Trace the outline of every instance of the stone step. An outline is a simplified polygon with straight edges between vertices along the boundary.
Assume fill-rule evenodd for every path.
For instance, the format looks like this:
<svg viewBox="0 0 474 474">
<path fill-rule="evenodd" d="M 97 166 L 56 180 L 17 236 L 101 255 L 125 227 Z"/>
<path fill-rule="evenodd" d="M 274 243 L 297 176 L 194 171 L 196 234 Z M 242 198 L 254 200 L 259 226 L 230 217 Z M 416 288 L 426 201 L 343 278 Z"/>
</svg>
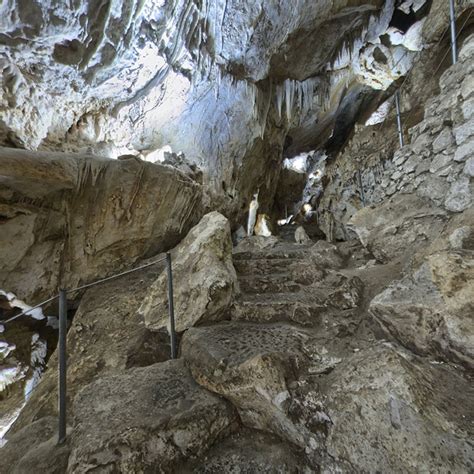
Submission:
<svg viewBox="0 0 474 474">
<path fill-rule="evenodd" d="M 239 276 L 244 276 L 249 275 L 254 276 L 259 275 L 268 276 L 266 275 L 284 274 L 288 275 L 289 279 L 301 284 L 309 284 L 324 277 L 324 271 L 308 259 L 274 258 L 276 259 L 237 260 L 234 260 L 234 266 Z"/>
<path fill-rule="evenodd" d="M 299 293 L 257 294 L 250 294 L 242 295 L 234 304 L 231 311 L 231 320 L 263 323 L 272 322 L 294 322 L 304 325 L 319 325 L 322 315 L 327 309 L 321 300 L 314 296 L 309 302 L 306 294 Z"/>
<path fill-rule="evenodd" d="M 234 261 L 239 260 L 248 260 L 271 259 L 303 259 L 308 258 L 311 245 L 297 244 L 286 244 L 271 249 L 248 251 L 234 252 L 233 257 Z"/>
<path fill-rule="evenodd" d="M 244 293 L 251 294 L 296 292 L 301 289 L 301 284 L 297 283 L 286 273 L 280 274 L 258 275 L 239 276 L 239 280 L 240 290 Z"/>
</svg>

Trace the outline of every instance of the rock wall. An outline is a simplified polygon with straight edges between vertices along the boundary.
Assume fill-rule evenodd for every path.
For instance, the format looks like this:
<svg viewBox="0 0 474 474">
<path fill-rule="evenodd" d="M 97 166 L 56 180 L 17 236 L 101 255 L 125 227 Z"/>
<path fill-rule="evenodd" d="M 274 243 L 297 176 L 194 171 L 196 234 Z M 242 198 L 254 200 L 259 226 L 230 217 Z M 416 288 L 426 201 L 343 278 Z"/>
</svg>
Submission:
<svg viewBox="0 0 474 474">
<path fill-rule="evenodd" d="M 270 211 L 283 153 L 294 155 L 301 150 L 313 149 L 327 140 L 335 127 L 347 129 L 362 108 L 385 91 L 390 84 L 408 71 L 417 51 L 445 26 L 438 21 L 440 0 L 429 2 L 362 1 L 301 1 L 295 4 L 279 0 L 270 3 L 260 0 L 248 5 L 239 1 L 149 0 L 64 2 L 11 0 L 1 6 L 2 32 L 0 39 L 0 141 L 8 146 L 68 151 L 89 151 L 111 157 L 126 153 L 145 156 L 164 146 L 170 146 L 201 167 L 215 207 L 234 220 L 241 219 L 253 194 L 260 188 L 262 210 Z M 405 32 L 393 21 L 395 13 L 409 17 Z M 457 1 L 460 9 L 466 1 Z"/>
<path fill-rule="evenodd" d="M 332 166 L 333 177 L 322 198 L 319 211 L 321 227 L 330 238 L 343 239 L 354 235 L 348 222 L 361 207 L 377 205 L 395 195 L 413 195 L 446 213 L 461 212 L 471 206 L 474 189 L 472 181 L 474 157 L 473 80 L 473 51 L 474 39 L 471 35 L 465 42 L 459 54 L 459 62 L 445 71 L 439 80 L 439 94 L 426 101 L 423 120 L 409 130 L 410 143 L 393 152 L 397 139 L 393 127 L 391 137 L 386 137 L 387 130 L 376 126 L 356 133 L 351 142 Z"/>
<path fill-rule="evenodd" d="M 0 249 L 0 288 L 13 293 L 31 304 L 54 295 L 60 285 L 69 288 L 106 276 L 132 264 L 138 259 L 153 255 L 175 245 L 199 218 L 202 212 L 202 187 L 186 175 L 171 167 L 149 163 L 134 159 L 114 160 L 91 156 L 45 152 L 40 153 L 0 148 L 0 212 L 1 218 Z"/>
</svg>

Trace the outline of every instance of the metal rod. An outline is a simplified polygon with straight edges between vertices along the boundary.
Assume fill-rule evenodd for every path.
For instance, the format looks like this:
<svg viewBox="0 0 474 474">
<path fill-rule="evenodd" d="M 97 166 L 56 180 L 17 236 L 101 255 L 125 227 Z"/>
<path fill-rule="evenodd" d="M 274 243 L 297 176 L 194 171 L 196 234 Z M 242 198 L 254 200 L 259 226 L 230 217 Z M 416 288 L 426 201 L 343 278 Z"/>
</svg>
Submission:
<svg viewBox="0 0 474 474">
<path fill-rule="evenodd" d="M 396 113 L 397 117 L 397 124 L 399 137 L 400 147 L 404 147 L 404 142 L 402 125 L 401 116 L 400 105 L 399 90 L 397 90 L 395 94 Z"/>
<path fill-rule="evenodd" d="M 173 289 L 172 264 L 171 255 L 168 251 L 166 254 L 167 269 L 168 283 L 168 303 L 170 323 L 170 336 L 171 354 L 171 358 L 175 359 L 177 354 L 176 347 L 176 342 L 175 323 L 174 312 Z"/>
<path fill-rule="evenodd" d="M 454 0 L 450 0 L 450 19 L 451 39 L 451 43 L 452 63 L 456 65 L 457 59 L 457 55 L 456 32 L 456 24 L 455 9 Z"/>
<path fill-rule="evenodd" d="M 66 373 L 67 369 L 66 352 L 67 320 L 67 290 L 61 289 L 59 291 L 59 330 L 58 353 L 59 358 L 58 361 L 59 376 L 58 381 L 58 407 L 59 417 L 58 444 L 60 445 L 64 443 L 66 438 Z"/>
</svg>

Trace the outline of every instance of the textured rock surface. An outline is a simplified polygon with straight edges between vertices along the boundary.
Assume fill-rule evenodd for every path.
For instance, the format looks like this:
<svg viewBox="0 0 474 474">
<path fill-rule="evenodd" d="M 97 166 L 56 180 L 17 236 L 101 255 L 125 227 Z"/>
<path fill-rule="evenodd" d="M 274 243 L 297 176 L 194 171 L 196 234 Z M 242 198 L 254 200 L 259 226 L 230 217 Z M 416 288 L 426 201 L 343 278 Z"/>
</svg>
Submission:
<svg viewBox="0 0 474 474">
<path fill-rule="evenodd" d="M 247 426 L 272 432 L 300 446 L 305 446 L 305 436 L 287 417 L 287 413 L 283 404 L 288 397 L 287 382 L 303 354 L 303 348 L 308 337 L 303 331 L 289 325 L 277 324 L 264 326 L 253 324 L 225 323 L 206 328 L 194 328 L 188 331 L 183 338 L 182 353 L 196 380 L 205 387 L 229 399 L 238 410 L 243 423 Z"/>
<path fill-rule="evenodd" d="M 397 195 L 378 206 L 364 208 L 357 212 L 348 222 L 348 226 L 353 229 L 363 244 L 381 261 L 385 262 L 395 258 L 403 258 L 409 256 L 415 251 L 437 237 L 443 228 L 443 224 L 446 219 L 446 212 L 434 206 L 430 202 L 413 195 Z"/>
<path fill-rule="evenodd" d="M 347 472 L 374 471 L 381 467 L 388 472 L 410 471 L 443 472 L 465 472 L 471 470 L 473 465 L 472 448 L 469 439 L 471 428 L 468 421 L 468 413 L 473 409 L 472 388 L 466 380 L 450 370 L 430 365 L 390 346 L 380 344 L 365 350 L 342 363 L 328 376 L 323 386 L 321 399 L 327 418 L 327 436 L 321 469 L 331 472 Z"/>
<path fill-rule="evenodd" d="M 210 449 L 204 457 L 181 468 L 182 473 L 197 473 L 214 474 L 243 472 L 248 473 L 296 473 L 301 471 L 303 464 L 300 453 L 294 452 L 288 444 L 275 437 L 262 432 L 244 429 Z"/>
<path fill-rule="evenodd" d="M 138 259 L 152 255 L 176 244 L 196 221 L 201 213 L 202 191 L 200 185 L 176 170 L 166 166 L 143 162 L 134 159 L 114 160 L 90 156 L 44 152 L 38 153 L 0 148 L 0 206 L 2 218 L 2 231 L 0 235 L 0 287 L 33 304 L 56 293 L 59 284 L 68 288 L 103 277 L 133 263 Z"/>
<path fill-rule="evenodd" d="M 432 353 L 470 366 L 474 366 L 474 328 L 472 322 L 472 316 L 474 309 L 474 263 L 472 251 L 457 252 L 437 252 L 429 256 L 426 262 L 413 273 L 394 283 L 373 299 L 370 304 L 370 311 L 395 338 L 418 353 Z"/>
<path fill-rule="evenodd" d="M 74 403 L 74 431 L 70 442 L 71 450 L 67 472 L 82 472 L 93 469 L 138 473 L 150 470 L 158 472 L 170 472 L 180 461 L 200 455 L 229 431 L 236 420 L 235 413 L 227 403 L 197 385 L 182 361 L 171 361 L 146 367 L 132 369 L 121 374 L 102 378 L 85 387 L 77 396 Z"/>
<path fill-rule="evenodd" d="M 369 211 L 366 207 L 379 204 L 393 197 L 398 200 L 402 194 L 415 195 L 430 202 L 441 211 L 462 212 L 472 205 L 473 185 L 466 162 L 474 152 L 471 133 L 472 123 L 467 107 L 472 97 L 472 88 L 463 89 L 463 84 L 471 78 L 473 73 L 472 46 L 474 38 L 471 34 L 461 49 L 463 60 L 446 70 L 438 79 L 439 84 L 433 84 L 431 89 L 427 87 L 415 89 L 414 93 L 422 96 L 436 90 L 436 95 L 427 97 L 424 106 L 424 119 L 408 130 L 412 142 L 399 149 L 395 139 L 396 125 L 391 121 L 387 122 L 388 131 L 377 127 L 358 127 L 352 140 L 329 168 L 330 183 L 325 189 L 318 212 L 322 229 L 330 239 L 352 237 L 349 220 L 360 211 L 364 217 Z M 417 98 L 409 98 L 407 107 Z M 454 136 L 459 137 L 457 143 Z"/>
<path fill-rule="evenodd" d="M 68 333 L 68 406 L 71 414 L 73 400 L 76 394 L 96 377 L 120 373 L 129 367 L 144 366 L 169 359 L 169 336 L 165 333 L 151 333 L 146 329 L 143 319 L 138 312 L 140 305 L 150 286 L 156 278 L 157 273 L 164 271 L 164 262 L 89 289 L 85 294 L 76 312 Z M 57 353 L 54 353 L 48 363 L 48 369 L 12 428 L 14 432 L 39 418 L 57 414 Z"/>
<path fill-rule="evenodd" d="M 232 261 L 232 245 L 229 222 L 225 217 L 215 211 L 204 216 L 199 223 L 189 233 L 173 252 L 172 261 L 176 330 L 181 332 L 199 323 L 219 320 L 230 306 L 233 296 L 237 289 L 236 276 Z M 167 275 L 163 274 L 151 287 L 140 309 L 148 328 L 155 330 L 167 327 L 169 323 L 167 288 Z"/>
<path fill-rule="evenodd" d="M 411 28 L 405 31 L 392 25 L 396 3 L 377 0 L 317 2 L 306 0 L 294 5 L 282 0 L 270 3 L 260 0 L 248 5 L 239 1 L 201 3 L 188 0 L 158 0 L 64 3 L 12 0 L 1 8 L 3 34 L 0 40 L 0 69 L 3 81 L 0 91 L 0 141 L 21 147 L 78 150 L 92 149 L 109 157 L 125 153 L 149 154 L 164 146 L 179 150 L 205 170 L 205 181 L 221 206 L 238 215 L 257 187 L 261 187 L 262 205 L 269 206 L 277 182 L 283 149 L 288 147 L 292 154 L 312 148 L 328 139 L 335 124 L 345 120 L 350 109 L 351 120 L 374 91 L 384 90 L 408 71 L 417 50 L 445 26 L 435 21 L 422 21 L 429 10 L 422 5 L 410 14 Z M 292 143 L 284 145 L 288 134 Z"/>
</svg>

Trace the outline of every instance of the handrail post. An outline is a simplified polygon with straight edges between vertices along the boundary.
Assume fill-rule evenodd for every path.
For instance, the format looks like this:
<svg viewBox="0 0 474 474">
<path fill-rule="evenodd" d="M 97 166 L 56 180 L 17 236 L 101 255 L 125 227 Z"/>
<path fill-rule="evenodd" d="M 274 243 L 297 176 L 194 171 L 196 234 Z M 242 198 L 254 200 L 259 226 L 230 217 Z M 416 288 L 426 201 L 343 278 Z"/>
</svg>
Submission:
<svg viewBox="0 0 474 474">
<path fill-rule="evenodd" d="M 66 439 L 66 374 L 67 370 L 66 349 L 67 323 L 67 290 L 63 289 L 59 289 L 59 329 L 58 352 L 58 403 L 59 421 L 58 432 L 58 444 L 60 445 L 64 443 Z"/>
<path fill-rule="evenodd" d="M 170 324 L 170 336 L 171 354 L 171 358 L 174 359 L 176 358 L 176 341 L 175 324 L 174 311 L 173 288 L 172 266 L 171 255 L 168 251 L 166 254 L 167 271 L 168 283 L 168 304 Z"/>
<path fill-rule="evenodd" d="M 404 147 L 404 142 L 402 124 L 401 117 L 400 100 L 400 96 L 399 91 L 398 89 L 395 93 L 396 114 L 397 116 L 397 125 L 399 137 L 400 147 Z"/>
<path fill-rule="evenodd" d="M 451 41 L 452 64 L 456 64 L 457 60 L 457 55 L 456 32 L 456 26 L 455 9 L 454 0 L 450 0 L 450 19 Z"/>
</svg>

